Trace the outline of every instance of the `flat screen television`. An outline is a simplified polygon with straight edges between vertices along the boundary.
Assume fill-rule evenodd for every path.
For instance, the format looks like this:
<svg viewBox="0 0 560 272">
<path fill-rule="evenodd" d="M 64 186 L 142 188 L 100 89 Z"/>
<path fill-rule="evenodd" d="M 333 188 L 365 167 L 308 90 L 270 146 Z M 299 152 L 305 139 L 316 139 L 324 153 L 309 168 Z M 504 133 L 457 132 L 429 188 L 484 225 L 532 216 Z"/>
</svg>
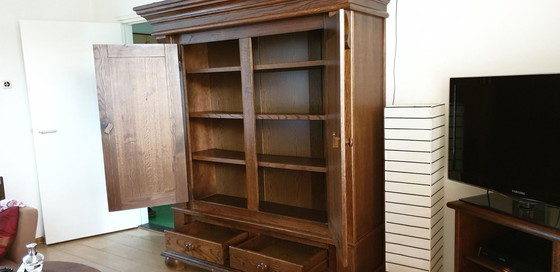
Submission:
<svg viewBox="0 0 560 272">
<path fill-rule="evenodd" d="M 456 78 L 450 78 L 449 123 L 449 154 L 448 175 L 449 179 L 477 186 L 512 197 L 553 206 L 560 207 L 560 74 L 539 74 L 533 75 L 499 76 Z"/>
</svg>

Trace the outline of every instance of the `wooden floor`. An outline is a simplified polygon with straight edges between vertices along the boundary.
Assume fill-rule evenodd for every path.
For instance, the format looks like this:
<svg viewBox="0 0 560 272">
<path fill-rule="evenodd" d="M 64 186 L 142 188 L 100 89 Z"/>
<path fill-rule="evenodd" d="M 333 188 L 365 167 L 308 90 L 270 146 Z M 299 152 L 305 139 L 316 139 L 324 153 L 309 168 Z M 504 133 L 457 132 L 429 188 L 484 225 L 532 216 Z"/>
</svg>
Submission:
<svg viewBox="0 0 560 272">
<path fill-rule="evenodd" d="M 78 240 L 50 245 L 39 244 L 37 251 L 45 255 L 45 261 L 64 261 L 81 263 L 98 269 L 103 272 L 133 272 L 148 271 L 153 272 L 164 271 L 185 271 L 194 272 L 205 271 L 196 268 L 190 267 L 179 270 L 173 270 L 166 267 L 164 259 L 159 253 L 165 248 L 163 232 L 154 231 L 138 228 Z"/>
</svg>

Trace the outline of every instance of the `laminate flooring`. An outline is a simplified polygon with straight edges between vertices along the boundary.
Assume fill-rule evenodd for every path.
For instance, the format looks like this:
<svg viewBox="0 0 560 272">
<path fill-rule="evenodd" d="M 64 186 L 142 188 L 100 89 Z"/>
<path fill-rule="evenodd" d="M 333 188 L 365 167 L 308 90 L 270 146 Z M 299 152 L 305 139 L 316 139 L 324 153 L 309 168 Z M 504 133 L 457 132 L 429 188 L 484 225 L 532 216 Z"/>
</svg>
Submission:
<svg viewBox="0 0 560 272">
<path fill-rule="evenodd" d="M 194 267 L 186 267 L 179 270 L 175 270 L 167 268 L 164 262 L 164 258 L 160 254 L 165 246 L 163 233 L 155 231 L 137 228 L 67 242 L 49 245 L 42 244 L 38 245 L 37 251 L 44 255 L 46 261 L 64 261 L 80 263 L 96 268 L 103 272 L 156 272 L 177 271 L 200 272 L 205 271 Z"/>
</svg>

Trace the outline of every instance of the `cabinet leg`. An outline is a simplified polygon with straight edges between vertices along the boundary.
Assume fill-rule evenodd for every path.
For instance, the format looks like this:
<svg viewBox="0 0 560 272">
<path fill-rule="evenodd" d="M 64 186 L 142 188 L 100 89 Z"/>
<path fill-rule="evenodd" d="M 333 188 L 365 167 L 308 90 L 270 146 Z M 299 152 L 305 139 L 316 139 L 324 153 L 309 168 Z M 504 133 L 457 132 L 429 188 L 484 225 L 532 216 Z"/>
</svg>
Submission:
<svg viewBox="0 0 560 272">
<path fill-rule="evenodd" d="M 185 267 L 185 263 L 175 259 L 169 257 L 165 257 L 165 263 L 168 268 L 175 270 L 181 270 Z"/>
</svg>

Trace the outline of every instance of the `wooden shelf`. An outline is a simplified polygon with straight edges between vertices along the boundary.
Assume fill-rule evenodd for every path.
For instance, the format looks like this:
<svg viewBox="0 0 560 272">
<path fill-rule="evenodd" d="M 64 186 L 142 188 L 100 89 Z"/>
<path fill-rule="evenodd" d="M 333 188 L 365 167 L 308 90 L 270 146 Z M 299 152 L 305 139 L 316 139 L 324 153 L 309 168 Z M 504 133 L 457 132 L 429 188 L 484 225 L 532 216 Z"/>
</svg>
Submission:
<svg viewBox="0 0 560 272">
<path fill-rule="evenodd" d="M 305 171 L 326 173 L 326 163 L 324 159 L 310 158 L 287 156 L 272 155 L 268 155 L 258 154 L 258 166 L 264 167 L 284 169 Z"/>
<path fill-rule="evenodd" d="M 202 112 L 193 112 L 189 113 L 189 117 L 194 118 L 205 118 L 224 119 L 243 119 L 243 113 L 237 112 L 227 112 L 209 111 L 206 111 Z"/>
<path fill-rule="evenodd" d="M 293 70 L 297 70 L 315 68 L 323 68 L 326 64 L 326 60 L 314 60 L 312 61 L 291 62 L 285 63 L 263 64 L 258 64 L 254 65 L 254 71 L 272 71 Z"/>
<path fill-rule="evenodd" d="M 245 165 L 245 156 L 244 152 L 224 150 L 218 149 L 203 150 L 205 151 L 194 152 L 192 155 L 192 159 L 195 160 L 213 162 L 233 164 L 241 165 Z"/>
<path fill-rule="evenodd" d="M 275 203 L 271 202 L 261 201 L 259 203 L 259 211 L 265 212 L 297 218 L 301 219 L 314 221 L 323 223 L 327 223 L 328 219 L 328 216 L 326 211 L 305 208 Z"/>
<path fill-rule="evenodd" d="M 319 114 L 265 114 L 261 113 L 256 115 L 256 119 L 263 120 L 300 120 L 321 121 L 326 120 L 326 116 Z M 193 112 L 189 113 L 189 117 L 194 118 L 203 118 L 226 119 L 243 119 L 243 113 L 239 112 L 212 111 L 203 111 L 201 112 Z"/>
<path fill-rule="evenodd" d="M 287 156 L 271 155 L 258 154 L 258 166 L 263 167 L 294 170 L 314 172 L 326 173 L 326 163 L 324 159 Z M 194 152 L 192 156 L 193 161 L 194 160 L 223 163 L 242 165 L 245 165 L 245 156 L 244 152 L 215 149 L 203 150 L 205 151 Z"/>
<path fill-rule="evenodd" d="M 315 114 L 269 114 L 261 113 L 256 115 L 256 119 L 265 120 L 326 120 L 326 116 L 325 115 Z"/>
<path fill-rule="evenodd" d="M 280 215 L 323 223 L 326 223 L 328 219 L 326 211 L 298 207 L 263 201 L 259 201 L 259 211 Z M 215 204 L 230 206 L 242 208 L 246 208 L 248 199 L 220 194 L 215 194 L 198 200 Z"/>
<path fill-rule="evenodd" d="M 195 74 L 212 73 L 216 73 L 235 72 L 240 72 L 242 67 L 238 66 L 232 66 L 230 67 L 219 67 L 207 68 L 203 68 L 191 69 L 187 70 L 187 74 Z"/>
<path fill-rule="evenodd" d="M 220 194 L 216 194 L 209 196 L 199 200 L 201 201 L 208 202 L 216 204 L 224 205 L 242 208 L 246 208 L 247 206 L 247 199 L 245 198 L 238 197 Z"/>
</svg>

